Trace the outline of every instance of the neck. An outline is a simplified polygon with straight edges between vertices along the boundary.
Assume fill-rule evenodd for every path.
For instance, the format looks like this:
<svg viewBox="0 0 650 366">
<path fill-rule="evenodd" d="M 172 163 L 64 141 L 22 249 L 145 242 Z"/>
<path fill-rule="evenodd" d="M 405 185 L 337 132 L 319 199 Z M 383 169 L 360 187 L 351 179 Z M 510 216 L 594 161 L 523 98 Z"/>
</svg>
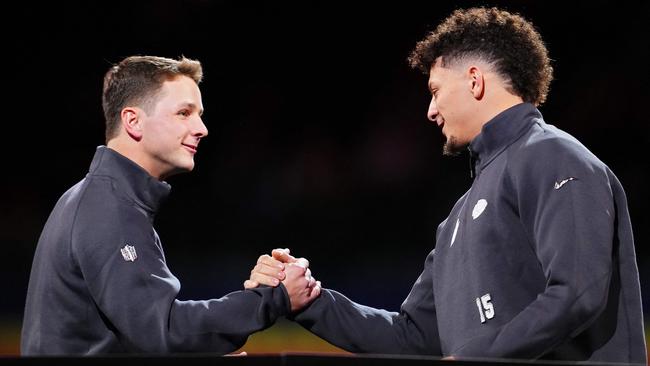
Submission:
<svg viewBox="0 0 650 366">
<path fill-rule="evenodd" d="M 484 125 L 490 121 L 496 116 L 506 110 L 516 105 L 523 103 L 523 99 L 504 90 L 503 90 L 497 94 L 490 96 L 490 101 L 486 100 L 485 103 L 486 108 L 483 108 L 480 113 L 477 113 L 477 117 L 480 122 L 478 128 L 474 137 L 480 133 Z"/>
<path fill-rule="evenodd" d="M 162 177 L 151 169 L 147 163 L 145 157 L 137 147 L 133 146 L 133 142 L 129 141 L 125 141 L 118 136 L 118 137 L 112 139 L 107 142 L 106 146 L 117 152 L 135 163 L 145 170 L 150 175 L 159 180 L 162 180 Z"/>
</svg>

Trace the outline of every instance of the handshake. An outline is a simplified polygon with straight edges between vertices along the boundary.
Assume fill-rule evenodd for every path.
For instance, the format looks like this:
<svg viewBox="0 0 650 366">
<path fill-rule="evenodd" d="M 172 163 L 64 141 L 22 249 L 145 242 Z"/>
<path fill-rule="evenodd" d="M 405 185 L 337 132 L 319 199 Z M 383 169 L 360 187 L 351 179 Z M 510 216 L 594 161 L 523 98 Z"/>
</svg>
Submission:
<svg viewBox="0 0 650 366">
<path fill-rule="evenodd" d="M 309 261 L 304 258 L 295 258 L 290 253 L 290 249 L 274 249 L 270 256 L 266 254 L 259 257 L 257 263 L 251 272 L 250 278 L 244 282 L 245 289 L 251 289 L 263 285 L 275 287 L 282 283 L 286 289 L 290 299 L 291 307 L 291 311 L 294 312 L 301 310 L 319 296 L 321 291 L 321 283 L 311 276 L 311 272 L 309 268 Z"/>
</svg>

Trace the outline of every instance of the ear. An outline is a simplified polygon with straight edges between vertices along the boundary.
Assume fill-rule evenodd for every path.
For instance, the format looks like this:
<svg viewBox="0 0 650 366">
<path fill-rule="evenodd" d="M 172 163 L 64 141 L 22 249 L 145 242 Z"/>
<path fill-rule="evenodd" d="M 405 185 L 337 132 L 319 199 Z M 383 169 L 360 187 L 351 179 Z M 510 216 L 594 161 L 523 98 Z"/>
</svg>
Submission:
<svg viewBox="0 0 650 366">
<path fill-rule="evenodd" d="M 130 137 L 139 142 L 142 138 L 142 119 L 144 111 L 139 108 L 135 107 L 125 107 L 121 112 L 121 122 L 124 129 Z"/>
<path fill-rule="evenodd" d="M 480 100 L 483 96 L 485 92 L 485 81 L 484 74 L 479 67 L 475 66 L 471 66 L 468 70 L 468 74 L 470 87 L 470 91 L 475 99 Z"/>
</svg>

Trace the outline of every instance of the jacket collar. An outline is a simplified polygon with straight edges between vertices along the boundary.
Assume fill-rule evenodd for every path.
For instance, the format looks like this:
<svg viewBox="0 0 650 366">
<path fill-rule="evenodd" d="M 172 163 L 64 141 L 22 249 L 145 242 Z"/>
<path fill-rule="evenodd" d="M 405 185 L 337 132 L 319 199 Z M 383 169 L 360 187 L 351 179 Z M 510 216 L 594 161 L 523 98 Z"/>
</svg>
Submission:
<svg viewBox="0 0 650 366">
<path fill-rule="evenodd" d="M 482 128 L 481 133 L 474 138 L 468 147 L 470 159 L 470 173 L 472 178 L 479 174 L 490 162 L 510 145 L 525 133 L 536 120 L 541 120 L 542 116 L 538 109 L 533 105 L 529 103 L 521 103 L 507 109 L 497 115 L 485 124 Z"/>
<path fill-rule="evenodd" d="M 141 167 L 134 162 L 115 151 L 105 146 L 98 146 L 90 166 L 88 176 L 107 176 L 113 179 L 119 185 L 119 189 L 123 192 L 139 206 L 151 217 L 155 214 L 163 201 L 170 193 L 171 187 L 168 183 L 158 180 L 150 175 Z"/>
</svg>

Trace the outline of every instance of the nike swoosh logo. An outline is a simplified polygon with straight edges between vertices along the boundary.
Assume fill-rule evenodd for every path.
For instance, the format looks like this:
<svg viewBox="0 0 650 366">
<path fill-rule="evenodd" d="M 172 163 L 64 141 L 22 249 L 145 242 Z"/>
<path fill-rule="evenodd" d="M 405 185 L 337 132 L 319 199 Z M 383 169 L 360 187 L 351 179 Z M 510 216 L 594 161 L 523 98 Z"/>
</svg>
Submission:
<svg viewBox="0 0 650 366">
<path fill-rule="evenodd" d="M 459 226 L 459 217 L 456 222 L 455 227 L 453 232 L 451 241 L 450 246 L 450 247 L 453 246 L 457 233 Z"/>
<path fill-rule="evenodd" d="M 564 179 L 559 182 L 555 182 L 554 187 L 555 190 L 559 190 L 562 186 L 568 182 L 577 179 L 573 177 L 569 177 L 569 178 Z"/>
</svg>

